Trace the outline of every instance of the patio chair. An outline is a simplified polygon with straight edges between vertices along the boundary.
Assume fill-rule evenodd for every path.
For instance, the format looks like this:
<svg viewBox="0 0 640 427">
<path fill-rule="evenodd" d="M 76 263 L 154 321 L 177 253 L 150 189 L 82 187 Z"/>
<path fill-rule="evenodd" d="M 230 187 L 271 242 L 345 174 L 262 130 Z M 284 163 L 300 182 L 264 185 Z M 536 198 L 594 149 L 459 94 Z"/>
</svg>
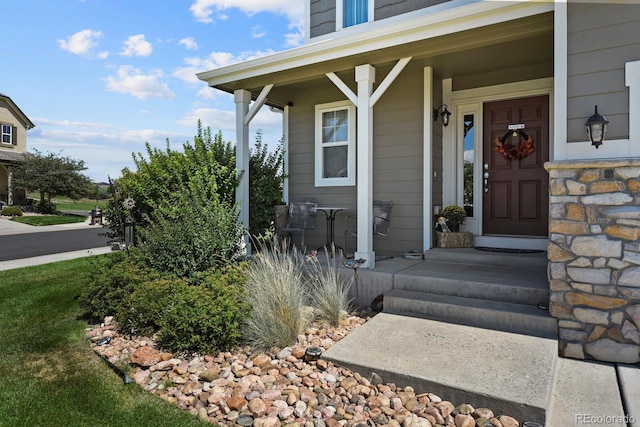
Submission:
<svg viewBox="0 0 640 427">
<path fill-rule="evenodd" d="M 387 235 L 390 229 L 391 214 L 394 203 L 388 200 L 374 200 L 373 205 L 373 231 L 374 235 L 385 236 Z M 347 227 L 345 230 L 344 243 L 344 251 L 345 257 L 348 252 L 347 247 L 348 238 L 353 237 L 357 237 L 357 230 L 351 230 Z M 346 217 L 348 222 L 349 217 Z M 351 217 L 352 220 L 355 217 Z"/>
<path fill-rule="evenodd" d="M 305 248 L 305 231 L 315 229 L 316 209 L 318 203 L 311 201 L 294 201 L 289 205 L 288 217 L 286 226 L 278 230 L 283 233 L 301 233 L 301 247 L 304 252 Z"/>
</svg>

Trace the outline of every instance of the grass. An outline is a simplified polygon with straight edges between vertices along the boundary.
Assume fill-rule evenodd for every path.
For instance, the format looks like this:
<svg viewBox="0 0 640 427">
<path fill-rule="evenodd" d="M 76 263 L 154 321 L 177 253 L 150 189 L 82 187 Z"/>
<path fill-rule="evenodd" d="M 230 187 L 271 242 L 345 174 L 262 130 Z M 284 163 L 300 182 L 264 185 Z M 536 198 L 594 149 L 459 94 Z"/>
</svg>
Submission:
<svg viewBox="0 0 640 427">
<path fill-rule="evenodd" d="M 74 260 L 0 272 L 0 368 L 0 425 L 9 427 L 18 426 L 186 426 L 211 425 L 200 421 L 193 416 L 132 384 L 127 385 L 93 352 L 84 336 L 85 324 L 76 300 L 96 263 L 104 262 L 106 256 Z"/>
<path fill-rule="evenodd" d="M 36 216 L 17 216 L 12 218 L 13 221 L 34 226 L 38 226 L 55 225 L 62 224 L 77 223 L 84 222 L 87 218 L 83 216 L 75 215 L 38 215 Z"/>
<path fill-rule="evenodd" d="M 52 199 L 52 203 L 54 203 L 59 211 L 76 210 L 85 211 L 89 212 L 97 206 L 103 209 L 107 206 L 108 200 L 97 200 L 93 199 L 85 198 L 75 201 L 66 197 L 57 197 Z M 40 193 L 31 193 L 28 195 L 38 201 L 40 200 Z"/>
</svg>

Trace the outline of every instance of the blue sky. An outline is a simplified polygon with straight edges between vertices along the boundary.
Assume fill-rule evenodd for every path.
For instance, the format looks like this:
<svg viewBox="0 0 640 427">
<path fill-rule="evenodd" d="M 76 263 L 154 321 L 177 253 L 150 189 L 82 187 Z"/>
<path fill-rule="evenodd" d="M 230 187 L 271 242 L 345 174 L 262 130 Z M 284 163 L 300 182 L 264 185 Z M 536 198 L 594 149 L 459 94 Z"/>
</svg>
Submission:
<svg viewBox="0 0 640 427">
<path fill-rule="evenodd" d="M 232 96 L 210 88 L 194 75 L 199 72 L 298 46 L 304 42 L 304 0 L 3 0 L 3 26 L 1 34 L 3 64 L 0 68 L 0 92 L 9 96 L 37 126 L 27 133 L 28 149 L 56 153 L 85 161 L 88 169 L 85 173 L 95 181 L 106 181 L 108 176 L 119 177 L 124 166 L 132 167 L 131 152 L 143 152 L 145 141 L 155 147 L 164 148 L 168 137 L 172 148 L 179 149 L 185 141 L 192 141 L 198 118 L 215 132 L 222 131 L 225 140 L 235 142 L 235 107 Z M 274 147 L 281 136 L 281 116 L 264 108 L 251 124 L 252 135 L 261 128 L 266 143 Z"/>
</svg>

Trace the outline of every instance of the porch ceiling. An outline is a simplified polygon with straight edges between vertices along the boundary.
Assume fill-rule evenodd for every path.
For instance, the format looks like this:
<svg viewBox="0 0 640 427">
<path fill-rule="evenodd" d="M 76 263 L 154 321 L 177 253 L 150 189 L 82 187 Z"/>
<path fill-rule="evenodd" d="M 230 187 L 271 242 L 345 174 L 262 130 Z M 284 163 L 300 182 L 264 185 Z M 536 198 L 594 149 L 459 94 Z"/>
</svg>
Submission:
<svg viewBox="0 0 640 427">
<path fill-rule="evenodd" d="M 292 93 L 326 81 L 326 73 L 331 72 L 348 76 L 357 65 L 370 64 L 377 68 L 391 67 L 401 57 L 414 57 L 408 67 L 432 66 L 438 76 L 443 78 L 467 76 L 501 70 L 506 70 L 546 63 L 552 64 L 553 58 L 553 12 L 544 13 L 436 37 L 429 37 L 428 28 L 424 28 L 424 39 L 412 42 L 358 53 L 329 60 L 312 62 L 311 57 L 307 65 L 287 67 L 286 63 L 269 70 L 265 67 L 265 72 L 246 73 L 239 71 L 217 76 L 210 84 L 217 89 L 232 93 L 237 89 L 251 90 L 254 100 L 266 84 L 276 84 L 269 96 L 268 105 L 281 107 L 289 103 Z M 204 72 L 199 78 L 207 79 Z M 347 77 L 346 81 L 354 80 Z"/>
</svg>

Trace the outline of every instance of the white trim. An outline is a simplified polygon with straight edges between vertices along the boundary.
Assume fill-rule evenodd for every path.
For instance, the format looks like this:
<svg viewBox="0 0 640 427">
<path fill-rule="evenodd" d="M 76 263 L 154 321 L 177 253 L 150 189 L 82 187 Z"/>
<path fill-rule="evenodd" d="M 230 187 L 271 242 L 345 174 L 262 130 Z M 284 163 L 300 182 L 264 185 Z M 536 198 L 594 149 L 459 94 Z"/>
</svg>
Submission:
<svg viewBox="0 0 640 427">
<path fill-rule="evenodd" d="M 511 2 L 491 1 L 471 2 L 455 0 L 448 2 L 459 6 L 427 14 L 422 10 L 421 14 L 412 15 L 410 20 L 403 14 L 397 22 L 384 20 L 367 24 L 361 29 L 357 25 L 358 31 L 337 38 L 333 33 L 330 38 L 324 41 L 315 42 L 289 50 L 196 74 L 198 78 L 208 82 L 209 86 L 223 85 L 231 82 L 252 78 L 299 67 L 306 67 L 323 62 L 397 46 L 490 25 L 553 11 L 554 3 L 542 2 Z"/>
<path fill-rule="evenodd" d="M 567 102 L 568 90 L 567 86 L 568 78 L 568 35 L 567 20 L 568 14 L 566 2 L 555 2 L 554 21 L 554 89 L 555 93 L 554 100 L 554 121 L 559 126 L 553 126 L 553 139 L 554 143 L 552 151 L 550 146 L 550 155 L 553 160 L 564 160 L 568 158 L 567 148 Z"/>
<path fill-rule="evenodd" d="M 283 186 L 283 200 L 285 204 L 289 204 L 289 129 L 290 107 L 286 105 L 283 111 L 283 171 L 284 175 Z"/>
<path fill-rule="evenodd" d="M 554 147 L 553 139 L 554 133 L 554 102 L 555 94 L 553 86 L 554 81 L 553 77 L 512 83 L 464 90 L 452 92 L 451 99 L 452 110 L 459 116 L 464 112 L 475 113 L 476 132 L 475 137 L 475 160 L 480 167 L 476 168 L 474 179 L 474 214 L 475 224 L 465 224 L 462 229 L 474 232 L 476 245 L 497 247 L 531 249 L 538 249 L 542 246 L 546 247 L 547 239 L 541 238 L 482 236 L 482 193 L 483 189 L 482 184 L 483 163 L 482 154 L 483 112 L 483 103 L 507 99 L 513 99 L 541 95 L 549 95 L 549 152 L 551 157 Z M 463 198 L 462 171 L 458 166 L 463 154 L 459 145 L 459 138 L 455 137 L 456 144 L 450 144 L 456 146 L 456 157 L 454 161 L 456 165 L 455 184 L 455 204 L 461 204 Z M 458 127 L 461 117 L 457 117 L 454 121 Z M 445 147 L 448 141 L 444 141 Z"/>
<path fill-rule="evenodd" d="M 458 168 L 459 164 L 458 159 L 464 159 L 464 115 L 474 115 L 474 196 L 473 200 L 474 212 L 474 216 L 466 219 L 464 224 L 461 226 L 461 230 L 471 232 L 475 235 L 479 235 L 481 231 L 482 217 L 482 197 L 484 189 L 483 182 L 483 176 L 482 149 L 477 147 L 482 147 L 482 124 L 480 121 L 482 118 L 482 104 L 478 102 L 467 104 L 460 104 L 456 105 L 454 112 L 456 118 L 454 130 L 456 131 L 455 138 L 455 144 L 449 144 L 455 147 L 456 155 L 451 161 L 456 165 L 455 169 L 460 171 L 455 174 L 455 191 L 453 191 L 455 199 L 443 205 L 452 204 L 464 206 L 464 167 Z"/>
<path fill-rule="evenodd" d="M 442 103 L 446 105 L 453 112 L 453 116 L 450 125 L 443 129 L 443 184 L 442 207 L 454 204 L 457 204 L 457 192 L 456 187 L 457 177 L 456 146 L 450 141 L 455 141 L 456 124 L 458 123 L 458 117 L 452 104 L 452 78 L 442 80 Z M 440 126 L 442 122 L 437 122 Z"/>
<path fill-rule="evenodd" d="M 423 72 L 424 92 L 424 112 L 423 121 L 424 125 L 423 134 L 423 229 L 423 251 L 430 250 L 433 242 L 433 233 L 434 225 L 432 224 L 433 212 L 433 197 L 432 193 L 433 189 L 433 157 L 432 153 L 433 149 L 432 139 L 433 131 L 433 69 L 430 67 L 425 67 Z"/>
<path fill-rule="evenodd" d="M 637 61 L 627 62 L 625 66 L 625 83 L 629 88 L 629 121 L 630 125 L 629 129 L 630 151 L 630 155 L 635 156 L 640 156 L 640 60 Z"/>
<path fill-rule="evenodd" d="M 315 148 L 314 153 L 315 175 L 315 187 L 341 186 L 354 186 L 356 181 L 356 109 L 354 104 L 350 101 L 341 101 L 324 104 L 319 104 L 315 106 Z M 346 110 L 348 117 L 348 141 L 328 145 L 322 141 L 322 116 L 324 113 L 339 110 Z M 342 178 L 323 178 L 324 164 L 323 147 L 332 146 L 347 146 L 347 176 Z"/>
<path fill-rule="evenodd" d="M 358 98 L 357 111 L 357 155 L 358 163 L 357 178 L 358 182 L 357 195 L 357 249 L 354 255 L 355 259 L 365 259 L 364 268 L 373 268 L 375 264 L 375 253 L 373 249 L 373 109 L 370 105 L 376 76 L 375 68 L 369 64 L 355 67 L 355 79 L 357 83 Z"/>
<path fill-rule="evenodd" d="M 326 75 L 343 94 L 355 105 L 357 105 L 357 95 L 333 72 L 326 73 Z"/>
<path fill-rule="evenodd" d="M 236 105 L 236 169 L 243 172 L 240 177 L 240 182 L 235 192 L 236 200 L 240 207 L 240 212 L 238 220 L 242 225 L 245 230 L 249 230 L 249 129 L 249 125 L 244 121 L 249 112 L 249 107 L 251 100 L 251 92 L 243 89 L 239 89 L 234 92 L 234 101 Z M 248 233 L 244 233 L 244 247 L 249 255 L 251 252 L 251 244 Z"/>
<path fill-rule="evenodd" d="M 377 102 L 391 85 L 403 70 L 413 57 L 406 57 L 399 59 L 393 68 L 378 86 L 375 90 L 370 99 L 369 107 L 372 109 Z"/>
<path fill-rule="evenodd" d="M 365 24 L 365 23 L 355 24 L 351 26 L 347 27 L 343 27 L 344 17 L 344 0 L 336 0 L 336 21 L 335 32 L 344 31 L 357 26 Z M 375 4 L 375 0 L 367 0 L 367 21 L 366 23 L 370 23 L 374 21 Z M 308 14 L 304 16 L 306 16 L 306 21 L 309 22 L 310 20 L 310 15 Z M 314 37 L 314 42 L 316 39 Z"/>
<path fill-rule="evenodd" d="M 274 84 L 271 84 L 264 86 L 256 100 L 251 106 L 251 107 L 244 119 L 244 124 L 249 125 L 249 124 L 265 103 L 268 95 L 271 90 L 274 86 Z"/>
</svg>

